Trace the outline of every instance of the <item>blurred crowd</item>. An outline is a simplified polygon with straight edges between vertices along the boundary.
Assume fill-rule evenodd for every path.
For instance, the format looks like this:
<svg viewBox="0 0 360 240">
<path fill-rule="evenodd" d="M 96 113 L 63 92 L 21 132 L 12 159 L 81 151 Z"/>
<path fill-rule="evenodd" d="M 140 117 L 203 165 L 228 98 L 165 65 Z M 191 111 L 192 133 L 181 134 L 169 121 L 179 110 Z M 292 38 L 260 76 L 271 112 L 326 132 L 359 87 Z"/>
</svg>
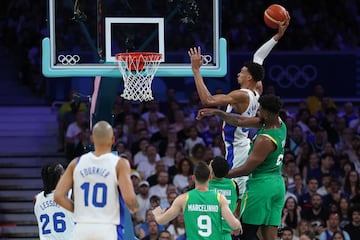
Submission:
<svg viewBox="0 0 360 240">
<path fill-rule="evenodd" d="M 334 0 L 304 1 L 299 0 L 285 1 L 287 0 L 271 1 L 244 1 L 222 0 L 223 11 L 222 24 L 222 33 L 229 43 L 229 47 L 231 51 L 239 50 L 244 51 L 256 49 L 269 34 L 270 29 L 266 27 L 263 21 L 263 13 L 266 7 L 263 7 L 275 3 L 280 4 L 286 8 L 291 16 L 291 22 L 286 34 L 286 38 L 282 39 L 282 44 L 277 47 L 282 50 L 302 51 L 303 50 L 317 51 L 336 50 L 354 50 L 359 48 L 360 44 L 360 6 L 360 2 L 355 0 L 350 0 L 340 3 Z"/>
<path fill-rule="evenodd" d="M 286 1 L 280 0 L 275 2 L 281 4 L 287 8 L 291 16 L 291 24 L 287 32 L 287 36 L 282 40 L 282 44 L 278 46 L 279 50 L 303 51 L 354 50 L 360 47 L 360 2 L 355 0 L 347 0 L 340 4 L 334 0 L 303 1 L 299 0 Z M 1 9 L 0 28 L 1 32 L 0 37 L 1 45 L 8 49 L 14 58 L 14 66 L 17 70 L 18 74 L 17 78 L 22 82 L 29 85 L 37 95 L 43 95 L 46 91 L 46 81 L 41 73 L 41 40 L 48 35 L 47 6 L 47 1 L 41 1 L 34 4 L 29 0 L 6 0 Z M 273 30 L 266 27 L 263 21 L 263 10 L 274 1 L 246 1 L 222 0 L 221 35 L 228 40 L 228 47 L 230 51 L 252 51 L 262 44 L 264 40 L 273 34 Z M 196 2 L 198 8 L 203 7 L 204 1 L 186 0 L 168 0 L 168 4 L 172 7 L 175 2 L 181 2 L 186 10 L 179 8 L 180 21 L 179 25 L 183 24 L 187 14 L 196 18 L 192 12 L 192 2 Z M 178 37 L 179 30 L 174 29 L 174 40 L 168 42 L 178 47 L 170 47 L 175 50 L 186 49 L 193 46 L 184 46 L 187 41 Z M 65 49 L 75 48 L 76 44 L 84 43 L 84 37 L 76 37 L 80 34 L 73 33 L 74 36 L 67 36 L 69 46 Z M 209 25 L 207 20 L 201 20 L 199 24 L 204 26 L 196 29 L 202 32 L 197 35 L 200 40 L 206 35 Z M 90 6 L 83 3 L 85 1 L 79 1 L 81 8 L 87 10 L 88 17 L 86 25 L 90 24 L 90 20 L 97 18 L 91 15 L 94 11 Z M 121 1 L 116 3 L 124 5 L 121 9 L 129 9 L 135 2 Z M 147 6 L 155 11 L 160 2 L 145 1 Z M 65 29 L 74 27 L 63 20 L 61 26 Z M 97 27 L 88 25 L 89 32 Z M 71 1 L 68 2 L 69 9 L 71 9 Z M 142 0 L 137 3 L 142 6 Z M 72 16 L 70 11 L 68 21 Z M 204 12 L 200 10 L 200 14 Z"/>
<path fill-rule="evenodd" d="M 47 34 L 46 5 L 46 1 L 40 1 L 35 4 L 31 1 L 27 0 L 7 0 L 2 3 L 0 25 L 0 45 L 9 51 L 2 51 L 3 57 L 13 62 L 13 66 L 17 73 L 16 77 L 18 81 L 30 87 L 35 94 L 41 96 L 45 94 L 46 84 L 45 79 L 42 75 L 41 70 L 41 41 Z"/>
<path fill-rule="evenodd" d="M 328 231 L 338 231 L 343 234 L 347 234 L 353 239 L 360 239 L 360 122 L 359 107 L 350 102 L 342 104 L 336 104 L 331 97 L 325 95 L 322 84 L 315 84 L 313 94 L 309 96 L 291 112 L 285 105 L 280 116 L 287 126 L 288 133 L 282 171 L 287 188 L 281 227 L 278 234 L 284 239 L 295 239 L 304 233 L 311 239 L 324 239 Z M 199 120 L 195 119 L 198 109 L 202 107 L 197 93 L 193 92 L 188 102 L 180 103 L 175 99 L 175 89 L 168 89 L 166 102 L 153 101 L 134 104 L 118 96 L 115 101 L 113 109 L 113 124 L 116 140 L 113 151 L 129 160 L 133 171 L 131 177 L 141 208 L 133 217 L 135 233 L 141 239 L 156 239 L 162 230 L 167 230 L 175 240 L 184 233 L 184 220 L 181 215 L 166 226 L 156 225 L 150 210 L 157 206 L 168 207 L 177 195 L 191 189 L 194 183 L 191 178 L 193 166 L 200 160 L 208 162 L 215 156 L 224 156 L 224 146 L 221 133 L 222 123 L 217 117 L 213 116 Z M 60 111 L 61 115 L 66 117 L 68 123 L 64 125 L 64 145 L 69 161 L 76 156 L 89 150 L 89 125 L 85 103 L 80 103 L 71 111 L 74 105 L 69 102 L 68 111 Z M 290 232 L 293 238 L 285 238 Z M 73 120 L 69 121 L 71 115 Z"/>
</svg>

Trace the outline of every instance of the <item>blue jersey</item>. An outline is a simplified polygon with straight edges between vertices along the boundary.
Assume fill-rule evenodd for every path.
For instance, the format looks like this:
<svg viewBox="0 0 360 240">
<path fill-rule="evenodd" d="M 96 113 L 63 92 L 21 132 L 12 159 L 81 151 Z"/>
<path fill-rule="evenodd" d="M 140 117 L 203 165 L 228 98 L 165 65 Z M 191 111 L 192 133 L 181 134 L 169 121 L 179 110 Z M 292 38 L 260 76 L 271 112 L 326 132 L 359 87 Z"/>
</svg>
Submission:
<svg viewBox="0 0 360 240">
<path fill-rule="evenodd" d="M 245 146 L 250 146 L 250 139 L 248 138 L 249 132 L 248 128 L 241 127 L 237 127 L 229 124 L 224 121 L 223 126 L 223 137 L 226 149 L 226 158 L 230 166 L 230 170 L 233 167 L 235 158 L 235 152 L 234 148 L 241 148 Z M 236 112 L 230 104 L 227 107 L 226 112 L 234 113 L 239 114 L 244 117 L 255 117 L 259 106 L 258 100 L 260 95 L 255 91 L 247 89 L 241 89 L 239 90 L 247 93 L 249 97 L 249 104 L 246 110 L 242 113 Z M 238 160 L 244 162 L 245 162 L 247 157 L 247 153 L 245 153 L 243 159 Z"/>
</svg>

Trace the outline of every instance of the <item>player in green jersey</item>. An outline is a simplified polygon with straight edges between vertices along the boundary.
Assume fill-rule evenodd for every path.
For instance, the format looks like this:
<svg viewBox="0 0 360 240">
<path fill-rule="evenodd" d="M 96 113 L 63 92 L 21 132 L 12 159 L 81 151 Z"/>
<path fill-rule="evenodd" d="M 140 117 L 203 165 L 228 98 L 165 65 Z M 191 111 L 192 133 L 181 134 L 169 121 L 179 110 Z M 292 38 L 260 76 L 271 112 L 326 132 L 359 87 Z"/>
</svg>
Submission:
<svg viewBox="0 0 360 240">
<path fill-rule="evenodd" d="M 234 213 L 235 216 L 239 216 L 239 213 L 234 212 L 236 208 L 238 198 L 238 194 L 237 185 L 235 181 L 231 179 L 225 178 L 229 171 L 229 165 L 226 159 L 220 156 L 216 156 L 209 164 L 212 174 L 212 178 L 209 182 L 209 190 L 213 190 L 223 195 L 228 201 L 230 210 Z M 223 220 L 222 227 L 223 239 L 232 240 L 231 234 L 232 230 L 225 220 Z"/>
<path fill-rule="evenodd" d="M 229 171 L 228 177 L 234 177 L 250 175 L 243 200 L 241 204 L 241 219 L 244 229 L 241 239 L 248 240 L 256 239 L 256 232 L 261 225 L 261 232 L 264 239 L 277 239 L 277 233 L 281 220 L 281 214 L 284 202 L 285 188 L 283 179 L 281 175 L 281 171 L 284 148 L 287 133 L 285 123 L 281 121 L 279 114 L 282 104 L 279 97 L 272 95 L 262 95 L 259 100 L 260 105 L 259 110 L 259 117 L 253 118 L 246 118 L 242 117 L 237 114 L 227 113 L 217 109 L 201 109 L 198 114 L 198 118 L 215 114 L 228 123 L 236 126 L 260 128 L 253 140 L 248 158 L 244 165 Z"/>
<path fill-rule="evenodd" d="M 168 210 L 165 211 L 159 207 L 155 208 L 153 212 L 156 221 L 160 224 L 165 224 L 173 219 L 182 211 L 184 212 L 185 228 L 187 240 L 223 239 L 222 226 L 222 217 L 223 217 L 236 235 L 242 232 L 242 228 L 239 220 L 235 218 L 228 206 L 228 202 L 224 196 L 213 191 L 208 191 L 208 183 L 211 177 L 209 166 L 205 162 L 201 161 L 196 166 L 194 170 L 195 189 L 178 196 Z"/>
</svg>

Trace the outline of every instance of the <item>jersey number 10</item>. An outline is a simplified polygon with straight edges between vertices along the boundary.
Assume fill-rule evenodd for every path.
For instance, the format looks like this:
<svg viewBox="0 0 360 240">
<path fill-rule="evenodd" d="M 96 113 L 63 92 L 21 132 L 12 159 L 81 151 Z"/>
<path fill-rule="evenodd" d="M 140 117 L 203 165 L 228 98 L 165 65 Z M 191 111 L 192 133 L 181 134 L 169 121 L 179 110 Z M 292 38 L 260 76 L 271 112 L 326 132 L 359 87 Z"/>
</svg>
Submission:
<svg viewBox="0 0 360 240">
<path fill-rule="evenodd" d="M 84 202 L 86 207 L 89 206 L 89 201 L 91 198 L 91 204 L 96 207 L 103 207 L 106 205 L 107 201 L 107 187 L 105 183 L 98 183 L 94 184 L 91 188 L 91 186 L 89 182 L 85 182 L 80 186 L 83 191 L 84 189 Z"/>
</svg>

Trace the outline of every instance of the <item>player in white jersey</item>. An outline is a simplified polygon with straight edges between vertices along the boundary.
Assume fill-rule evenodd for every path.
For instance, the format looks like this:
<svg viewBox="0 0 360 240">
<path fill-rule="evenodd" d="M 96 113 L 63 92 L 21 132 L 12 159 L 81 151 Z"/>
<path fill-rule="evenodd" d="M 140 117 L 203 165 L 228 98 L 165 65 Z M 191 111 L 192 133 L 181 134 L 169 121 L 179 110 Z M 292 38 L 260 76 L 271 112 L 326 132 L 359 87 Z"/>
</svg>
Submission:
<svg viewBox="0 0 360 240">
<path fill-rule="evenodd" d="M 87 153 L 73 160 L 69 165 L 56 188 L 55 195 L 55 201 L 60 205 L 69 210 L 74 212 L 74 219 L 76 223 L 74 230 L 74 239 L 79 240 L 104 239 L 108 240 L 123 239 L 122 235 L 124 227 L 124 208 L 126 204 L 130 211 L 136 211 L 138 207 L 136 197 L 130 177 L 130 167 L 128 161 L 111 153 L 112 145 L 114 142 L 113 130 L 110 124 L 104 121 L 99 121 L 93 128 L 91 139 L 94 143 L 95 151 Z M 74 202 L 66 196 L 66 192 L 70 189 L 73 184 Z"/>
<path fill-rule="evenodd" d="M 39 231 L 39 239 L 42 240 L 46 239 L 49 240 L 70 240 L 74 238 L 72 238 L 74 226 L 73 214 L 60 206 L 54 201 L 54 190 L 60 178 L 64 171 L 64 169 L 61 164 L 57 163 L 52 163 L 54 164 L 49 164 L 43 167 L 41 174 L 43 182 L 43 191 L 39 193 L 35 196 L 34 203 L 34 211 L 38 225 Z"/>
<path fill-rule="evenodd" d="M 221 94 L 211 95 L 205 84 L 200 72 L 200 68 L 204 62 L 200 48 L 192 48 L 188 51 L 191 61 L 192 69 L 198 94 L 203 105 L 208 106 L 227 106 L 226 111 L 240 114 L 247 117 L 255 117 L 258 107 L 258 100 L 263 91 L 262 81 L 264 76 L 264 70 L 262 66 L 264 60 L 276 44 L 284 34 L 289 24 L 290 16 L 288 15 L 286 21 L 279 25 L 278 32 L 268 41 L 259 48 L 255 53 L 253 57 L 253 61 L 245 64 L 237 75 L 238 84 L 242 87 L 227 94 Z M 225 123 L 223 125 L 223 138 L 226 148 L 226 158 L 231 168 L 232 169 L 240 166 L 246 161 L 250 147 L 250 141 L 248 138 L 248 129 L 244 128 L 231 126 Z M 245 184 L 248 177 L 234 178 L 239 187 L 239 198 L 241 199 L 245 190 Z"/>
</svg>

